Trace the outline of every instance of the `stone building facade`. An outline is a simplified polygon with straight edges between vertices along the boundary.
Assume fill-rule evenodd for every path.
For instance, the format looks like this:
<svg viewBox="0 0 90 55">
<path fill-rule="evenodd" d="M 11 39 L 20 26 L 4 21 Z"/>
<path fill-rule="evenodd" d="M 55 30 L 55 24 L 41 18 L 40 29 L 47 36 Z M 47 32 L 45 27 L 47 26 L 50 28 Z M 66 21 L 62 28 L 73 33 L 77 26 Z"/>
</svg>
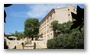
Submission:
<svg viewBox="0 0 90 55">
<path fill-rule="evenodd" d="M 61 22 L 61 24 L 69 21 L 73 21 L 73 19 L 71 13 L 72 12 L 76 14 L 76 7 L 75 9 L 72 5 L 68 5 L 67 7 L 62 8 L 58 7 L 54 9 L 53 9 L 41 20 L 40 25 L 39 32 L 40 38 L 42 38 L 46 40 L 52 39 L 54 34 L 53 35 L 53 31 L 51 27 L 50 29 L 51 23 L 51 22 L 57 20 L 60 24 Z"/>
</svg>

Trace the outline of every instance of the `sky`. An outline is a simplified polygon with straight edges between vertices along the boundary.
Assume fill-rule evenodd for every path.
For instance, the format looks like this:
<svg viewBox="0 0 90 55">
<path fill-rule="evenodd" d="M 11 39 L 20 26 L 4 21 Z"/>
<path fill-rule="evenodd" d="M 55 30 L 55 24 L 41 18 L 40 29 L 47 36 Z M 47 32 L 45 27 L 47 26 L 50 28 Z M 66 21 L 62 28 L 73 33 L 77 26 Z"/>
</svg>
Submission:
<svg viewBox="0 0 90 55">
<path fill-rule="evenodd" d="M 6 23 L 4 23 L 4 30 L 5 34 L 8 34 L 15 33 L 15 31 L 22 32 L 24 31 L 24 23 L 27 18 L 36 18 L 40 21 L 46 16 L 51 9 L 56 8 L 58 7 L 56 6 L 60 6 L 60 8 L 66 7 L 68 4 L 14 4 L 8 7 L 4 7 L 4 11 L 5 10 L 7 15 L 6 19 Z M 84 4 L 70 4 L 76 8 L 77 6 L 77 5 L 81 7 L 82 8 L 84 8 Z"/>
</svg>

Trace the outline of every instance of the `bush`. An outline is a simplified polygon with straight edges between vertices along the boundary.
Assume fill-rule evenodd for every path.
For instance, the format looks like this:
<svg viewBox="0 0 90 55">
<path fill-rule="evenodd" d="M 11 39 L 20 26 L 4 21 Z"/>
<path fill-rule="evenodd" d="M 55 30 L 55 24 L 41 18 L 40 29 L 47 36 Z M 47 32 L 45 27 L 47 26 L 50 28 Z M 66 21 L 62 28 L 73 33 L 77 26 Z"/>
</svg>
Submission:
<svg viewBox="0 0 90 55">
<path fill-rule="evenodd" d="M 57 37 L 55 37 L 52 39 L 48 40 L 47 44 L 47 48 L 50 49 L 84 49 L 84 27 L 83 27 L 81 32 L 77 29 L 79 28 L 72 30 L 70 30 L 68 29 L 69 27 L 70 26 L 72 26 L 68 24 L 70 24 L 72 23 L 68 23 L 66 24 L 62 24 L 63 26 L 61 27 L 66 26 L 66 27 L 62 28 L 60 29 L 62 30 L 60 34 L 57 35 Z M 68 25 L 68 27 L 68 28 L 67 27 Z"/>
<path fill-rule="evenodd" d="M 81 33 L 73 32 L 70 34 L 65 34 L 62 36 L 59 35 L 58 37 L 54 37 L 53 39 L 48 40 L 47 44 L 47 48 L 50 49 L 83 49 L 84 47 L 84 35 L 83 34 L 85 33 Z"/>
</svg>

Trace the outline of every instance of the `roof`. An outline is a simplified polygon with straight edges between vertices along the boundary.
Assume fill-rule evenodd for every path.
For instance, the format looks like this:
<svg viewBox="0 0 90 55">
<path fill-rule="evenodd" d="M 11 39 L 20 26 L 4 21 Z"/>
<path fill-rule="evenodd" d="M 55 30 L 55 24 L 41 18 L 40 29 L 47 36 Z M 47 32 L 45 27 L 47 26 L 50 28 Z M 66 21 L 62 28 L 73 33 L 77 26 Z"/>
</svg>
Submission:
<svg viewBox="0 0 90 55">
<path fill-rule="evenodd" d="M 40 24 L 50 16 L 53 14 L 51 13 L 55 13 L 55 9 L 53 9 L 41 20 L 39 24 Z"/>
</svg>

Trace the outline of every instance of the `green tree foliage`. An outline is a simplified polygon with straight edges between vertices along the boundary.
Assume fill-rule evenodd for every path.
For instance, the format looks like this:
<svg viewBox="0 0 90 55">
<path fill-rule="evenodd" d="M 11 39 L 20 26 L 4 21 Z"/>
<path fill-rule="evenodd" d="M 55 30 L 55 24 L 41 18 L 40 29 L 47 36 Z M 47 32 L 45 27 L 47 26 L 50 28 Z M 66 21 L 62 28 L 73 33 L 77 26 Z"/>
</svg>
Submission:
<svg viewBox="0 0 90 55">
<path fill-rule="evenodd" d="M 71 22 L 67 22 L 69 23 L 58 24 L 58 30 L 60 30 L 60 33 L 63 33 L 61 34 L 65 33 L 69 33 L 70 30 L 69 29 L 72 24 Z"/>
<path fill-rule="evenodd" d="M 60 35 L 59 33 L 58 36 L 53 38 L 53 39 L 48 40 L 47 44 L 47 48 L 50 49 L 83 49 L 84 47 L 84 26 L 81 31 L 83 32 L 79 32 L 78 28 L 71 30 L 68 29 L 71 27 L 72 23 L 71 22 L 67 22 L 69 23 L 59 24 Z"/>
<path fill-rule="evenodd" d="M 58 32 L 62 34 L 65 33 L 69 33 L 70 29 L 69 31 L 71 25 L 73 24 L 71 22 L 60 24 L 59 25 L 58 21 L 53 21 L 51 24 L 51 28 L 52 28 L 54 33 L 54 37 L 56 37 L 58 34 Z"/>
<path fill-rule="evenodd" d="M 56 35 L 56 31 L 57 31 L 59 26 L 58 21 L 54 21 L 52 22 L 51 23 L 51 28 L 53 29 L 54 35 L 55 37 Z"/>
<path fill-rule="evenodd" d="M 18 32 L 18 38 L 19 40 L 24 38 L 25 36 L 23 32 Z"/>
<path fill-rule="evenodd" d="M 38 19 L 34 18 L 30 18 L 26 19 L 26 21 L 24 23 L 24 27 L 25 25 L 24 30 L 24 34 L 28 37 L 30 38 L 31 37 L 33 41 L 33 37 L 36 37 L 38 35 L 39 29 L 39 23 Z"/>
<path fill-rule="evenodd" d="M 18 33 L 20 32 L 16 31 L 15 30 L 14 36 L 18 37 Z"/>
<path fill-rule="evenodd" d="M 19 40 L 23 38 L 25 38 L 25 36 L 23 32 L 14 31 L 16 32 L 14 33 L 12 33 L 12 35 L 17 37 L 18 41 Z"/>
</svg>

